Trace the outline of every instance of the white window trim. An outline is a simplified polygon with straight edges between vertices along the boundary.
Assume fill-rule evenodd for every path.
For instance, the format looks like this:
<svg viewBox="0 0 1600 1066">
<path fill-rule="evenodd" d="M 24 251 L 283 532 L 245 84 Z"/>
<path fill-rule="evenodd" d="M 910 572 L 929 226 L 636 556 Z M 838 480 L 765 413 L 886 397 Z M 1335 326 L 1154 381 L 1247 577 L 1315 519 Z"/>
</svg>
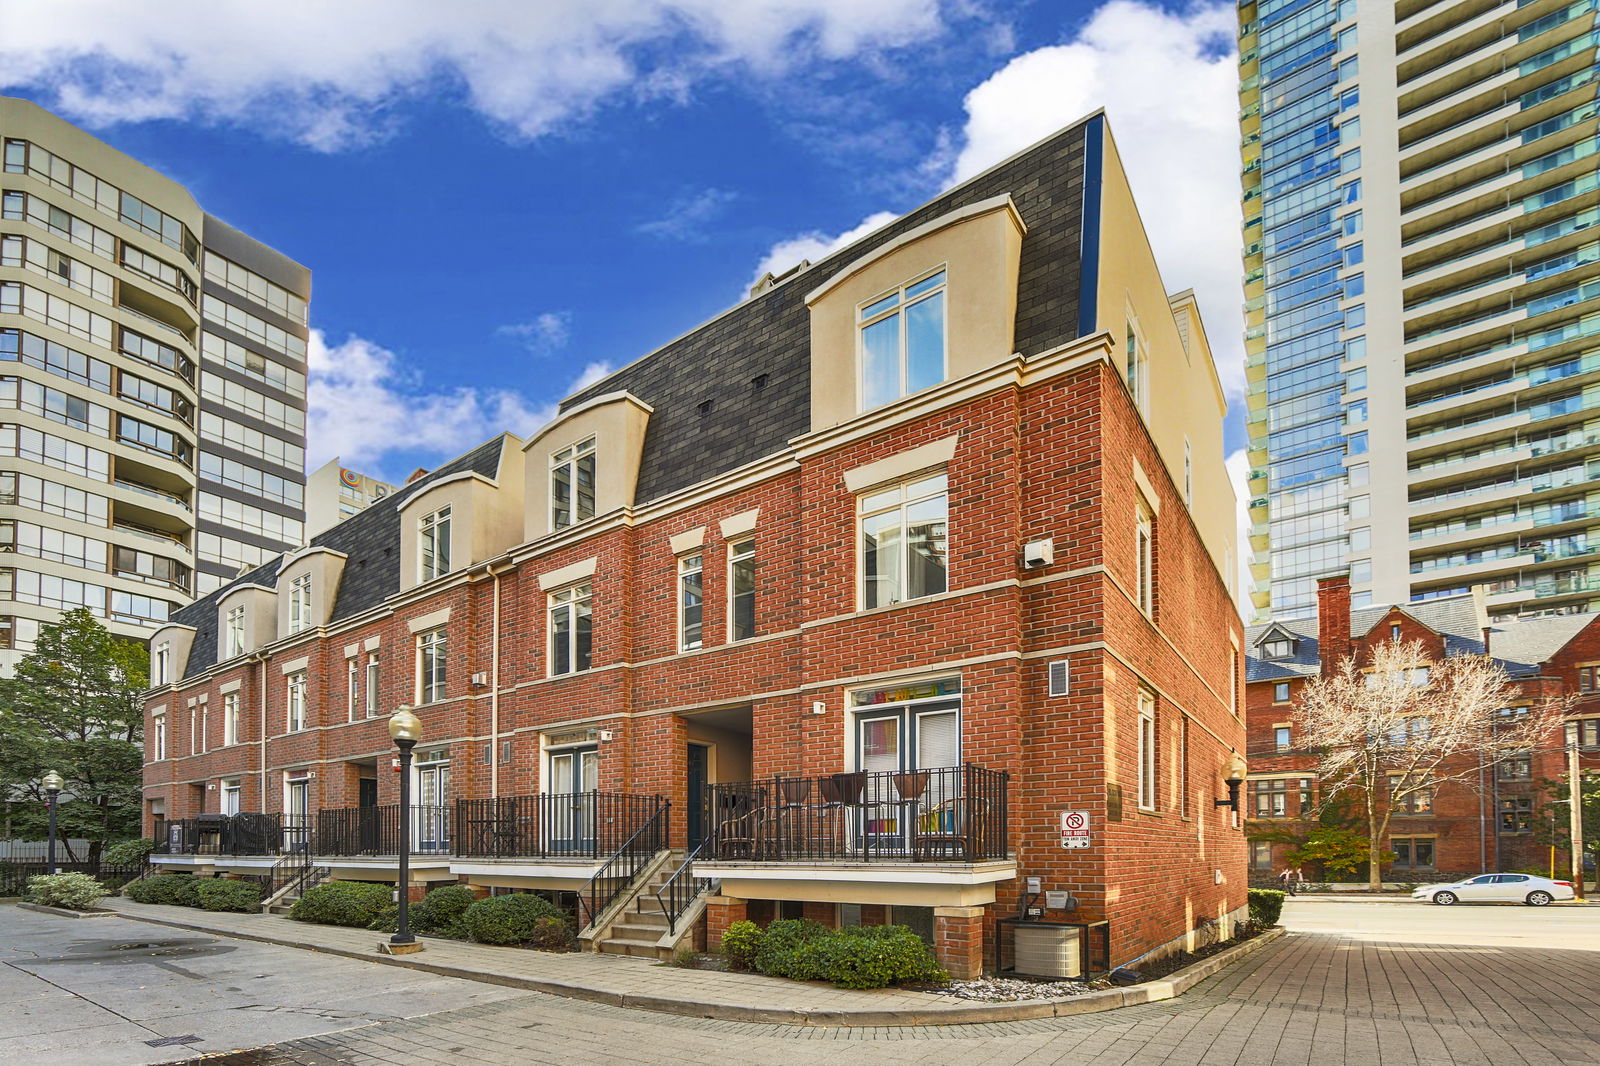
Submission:
<svg viewBox="0 0 1600 1066">
<path fill-rule="evenodd" d="M 1155 696 L 1141 687 L 1138 698 L 1137 768 L 1138 808 L 1144 811 L 1154 811 L 1158 809 L 1158 760 L 1159 748 Z"/>
<path fill-rule="evenodd" d="M 307 674 L 302 670 L 287 675 L 285 693 L 286 733 L 303 732 L 307 724 L 307 694 L 306 690 Z M 297 702 L 299 723 L 296 724 Z"/>
<path fill-rule="evenodd" d="M 152 716 L 152 733 L 153 761 L 165 760 L 167 756 L 166 733 L 166 713 L 159 713 Z"/>
<path fill-rule="evenodd" d="M 676 648 L 681 652 L 697 650 L 706 646 L 705 605 L 705 559 L 703 551 L 697 550 L 677 557 L 675 577 L 674 596 L 676 615 Z M 689 643 L 687 636 L 687 624 L 686 579 L 692 575 L 698 575 L 700 584 L 700 596 L 699 605 L 701 613 L 699 626 L 700 636 L 693 644 Z"/>
<path fill-rule="evenodd" d="M 357 709 L 360 704 L 360 676 L 361 670 L 359 660 L 353 656 L 347 659 L 347 689 L 346 693 L 347 711 L 347 720 L 354 722 L 357 718 Z"/>
<path fill-rule="evenodd" d="M 241 714 L 242 704 L 239 690 L 223 693 L 223 712 L 224 746 L 230 746 L 240 743 L 239 734 L 241 730 L 242 722 Z"/>
<path fill-rule="evenodd" d="M 550 453 L 549 472 L 546 495 L 548 529 L 552 532 L 573 527 L 590 520 L 601 512 L 598 496 L 598 456 L 597 437 L 591 436 L 556 449 Z M 594 504 L 595 514 L 580 518 L 578 510 L 577 462 L 585 455 L 594 456 L 596 498 Z M 566 525 L 557 525 L 554 494 L 555 472 L 563 466 L 570 468 L 571 506 L 572 520 Z M 558 460 L 556 456 L 569 453 L 565 460 Z"/>
<path fill-rule="evenodd" d="M 734 629 L 735 621 L 735 587 L 734 572 L 735 564 L 748 559 L 752 566 L 752 580 L 754 580 L 754 571 L 756 556 L 754 532 L 740 534 L 736 539 L 730 540 L 727 546 L 727 563 L 725 579 L 726 587 L 726 630 L 728 643 L 735 643 L 754 639 L 759 633 L 759 627 L 752 616 L 752 629 L 757 631 L 743 637 L 736 636 Z M 748 552 L 740 553 L 739 548 L 747 544 L 752 546 Z M 758 591 L 753 588 L 752 596 Z"/>
<path fill-rule="evenodd" d="M 563 677 L 586 672 L 593 668 L 593 587 L 591 582 L 581 582 L 550 591 L 547 595 L 545 622 L 546 634 L 546 677 Z M 557 673 L 555 669 L 555 616 L 558 609 L 564 607 L 571 609 L 572 613 L 569 623 L 571 669 Z M 590 606 L 591 634 L 590 665 L 581 668 L 576 665 L 577 649 L 577 633 L 575 604 L 581 600 L 587 600 Z M 582 597 L 576 594 L 578 590 L 588 590 Z"/>
<path fill-rule="evenodd" d="M 379 692 L 379 654 L 375 651 L 370 651 L 365 664 L 363 681 L 365 685 L 365 697 L 363 703 L 365 718 L 377 717 L 381 711 L 378 704 Z"/>
<path fill-rule="evenodd" d="M 415 636 L 416 662 L 414 694 L 416 703 L 422 704 L 439 702 L 447 698 L 443 690 L 448 674 L 447 664 L 440 664 L 440 656 L 448 658 L 448 633 L 443 629 L 434 629 Z M 429 649 L 434 649 L 434 660 L 443 675 L 436 685 L 438 692 L 430 694 L 430 685 L 426 667 Z"/>
<path fill-rule="evenodd" d="M 1136 501 L 1136 548 L 1135 601 L 1139 611 L 1148 618 L 1153 618 L 1155 593 L 1154 580 L 1154 512 L 1140 494 Z"/>
<path fill-rule="evenodd" d="M 417 553 L 419 582 L 426 582 L 452 573 L 453 555 L 453 526 L 451 505 L 446 505 L 418 519 L 418 532 Z M 429 552 L 423 546 L 430 536 L 433 542 L 432 552 L 433 562 L 431 568 L 428 561 Z M 439 565 L 440 552 L 439 545 L 444 544 L 443 567 Z"/>
<path fill-rule="evenodd" d="M 922 473 L 891 485 L 881 485 L 856 495 L 854 523 L 856 578 L 856 606 L 858 611 L 876 610 L 926 600 L 949 592 L 953 585 L 951 561 L 954 557 L 948 472 L 941 469 Z M 864 509 L 865 501 L 872 496 L 887 491 L 892 487 L 901 491 L 901 500 L 896 506 L 900 513 L 902 534 L 908 525 L 905 515 L 906 509 L 916 503 L 942 496 L 945 500 L 945 588 L 941 592 L 912 597 L 908 596 L 869 607 L 867 603 L 867 583 L 864 520 L 869 514 Z M 945 486 L 942 492 L 908 498 L 907 491 L 911 485 L 936 476 L 945 478 Z M 901 559 L 899 567 L 903 591 L 909 568 L 910 537 L 902 536 L 900 542 Z M 889 508 L 869 512 L 874 515 L 888 512 Z"/>
<path fill-rule="evenodd" d="M 946 296 L 941 302 L 941 356 L 939 382 L 947 381 L 949 374 L 949 292 L 948 263 L 943 263 L 920 273 L 892 288 L 883 290 L 857 304 L 854 324 L 856 345 L 857 391 L 857 409 L 863 412 L 884 407 L 921 390 L 906 389 L 907 356 L 904 318 L 901 323 L 899 353 L 900 390 L 896 396 L 879 404 L 869 404 L 867 397 L 866 353 L 864 339 L 867 327 L 895 315 L 903 315 L 908 308 L 940 294 Z M 904 296 L 905 290 L 940 273 L 946 274 L 942 283 L 907 302 Z M 896 293 L 902 297 L 895 307 L 867 318 L 864 313 L 866 308 Z"/>
</svg>

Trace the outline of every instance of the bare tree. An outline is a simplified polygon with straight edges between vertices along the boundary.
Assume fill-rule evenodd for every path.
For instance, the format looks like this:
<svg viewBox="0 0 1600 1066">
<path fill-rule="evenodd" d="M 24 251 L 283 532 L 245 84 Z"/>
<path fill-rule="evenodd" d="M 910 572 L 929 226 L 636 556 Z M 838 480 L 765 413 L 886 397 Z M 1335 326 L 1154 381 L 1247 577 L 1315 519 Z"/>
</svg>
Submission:
<svg viewBox="0 0 1600 1066">
<path fill-rule="evenodd" d="M 1362 804 L 1369 842 L 1369 886 L 1376 891 L 1381 882 L 1382 843 L 1395 811 L 1431 806 L 1434 791 L 1447 782 L 1476 791 L 1481 768 L 1534 751 L 1558 728 L 1565 706 L 1562 700 L 1541 699 L 1521 713 L 1524 699 L 1498 662 L 1487 656 L 1452 656 L 1433 662 L 1421 642 L 1379 644 L 1365 669 L 1349 658 L 1332 674 L 1309 681 L 1295 707 L 1299 745 L 1318 754 L 1322 804 L 1350 792 Z"/>
</svg>

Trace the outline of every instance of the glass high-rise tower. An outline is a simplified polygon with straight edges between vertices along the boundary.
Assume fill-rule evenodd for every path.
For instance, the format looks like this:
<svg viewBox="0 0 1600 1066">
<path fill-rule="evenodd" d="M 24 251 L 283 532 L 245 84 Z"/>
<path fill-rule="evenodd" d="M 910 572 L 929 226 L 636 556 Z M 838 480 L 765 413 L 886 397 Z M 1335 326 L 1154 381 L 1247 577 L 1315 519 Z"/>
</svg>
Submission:
<svg viewBox="0 0 1600 1066">
<path fill-rule="evenodd" d="M 183 187 L 27 101 L 0 97 L 0 612 L 0 671 L 31 647 L 39 626 L 66 609 L 85 606 L 117 632 L 143 637 L 172 612 L 251 566 L 301 543 L 304 514 L 305 368 L 310 271 L 204 212 Z"/>
<path fill-rule="evenodd" d="M 1600 228 L 1600 132 L 1597 128 L 1596 1 L 1254 0 L 1239 7 L 1254 599 L 1257 614 L 1287 616 L 1313 610 L 1315 575 L 1348 568 L 1356 604 L 1427 599 L 1483 587 L 1493 617 L 1587 610 L 1600 603 Z"/>
</svg>

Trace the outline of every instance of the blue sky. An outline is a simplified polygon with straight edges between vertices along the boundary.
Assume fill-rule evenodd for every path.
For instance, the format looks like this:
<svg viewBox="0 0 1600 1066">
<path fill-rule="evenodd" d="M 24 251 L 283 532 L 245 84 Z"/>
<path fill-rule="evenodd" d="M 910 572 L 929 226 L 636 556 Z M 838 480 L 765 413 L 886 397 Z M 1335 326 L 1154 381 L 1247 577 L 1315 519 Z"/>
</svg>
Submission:
<svg viewBox="0 0 1600 1066">
<path fill-rule="evenodd" d="M 285 0 L 273 6 L 220 0 L 10 0 L 0 15 L 0 91 L 37 100 L 188 186 L 207 209 L 313 268 L 311 463 L 333 456 L 389 478 L 438 462 L 503 428 L 526 434 L 574 384 L 628 362 L 734 303 L 764 267 L 783 268 L 919 203 L 1099 105 L 1107 107 L 1171 288 L 1197 287 L 1228 390 L 1239 385 L 1236 127 L 1229 4 L 1163 9 L 1132 2 L 993 4 L 972 0 L 550 0 L 537 5 L 485 0 Z M 1228 428 L 1230 453 L 1244 441 L 1237 411 Z"/>
</svg>

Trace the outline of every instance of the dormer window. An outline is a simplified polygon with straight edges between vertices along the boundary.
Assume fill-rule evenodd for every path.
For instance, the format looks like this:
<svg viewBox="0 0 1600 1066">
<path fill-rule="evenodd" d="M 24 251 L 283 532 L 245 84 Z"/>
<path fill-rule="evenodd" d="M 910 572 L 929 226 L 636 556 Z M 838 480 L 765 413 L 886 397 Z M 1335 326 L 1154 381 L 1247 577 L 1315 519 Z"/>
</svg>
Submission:
<svg viewBox="0 0 1600 1066">
<path fill-rule="evenodd" d="M 594 437 L 554 453 L 551 460 L 551 530 L 564 528 L 595 516 L 595 502 L 596 462 Z"/>
<path fill-rule="evenodd" d="M 1263 643 L 1263 654 L 1267 659 L 1287 658 L 1293 656 L 1295 649 L 1295 640 L 1285 637 L 1278 637 Z"/>
<path fill-rule="evenodd" d="M 170 683 L 171 642 L 164 642 L 154 647 L 152 662 L 151 681 L 152 685 L 164 685 Z"/>
<path fill-rule="evenodd" d="M 226 615 L 225 628 L 225 658 L 232 658 L 243 654 L 245 650 L 245 606 L 239 605 L 230 609 Z"/>
<path fill-rule="evenodd" d="M 297 633 L 310 627 L 312 623 L 312 575 L 306 572 L 292 579 L 289 592 L 288 629 L 289 633 Z"/>
<path fill-rule="evenodd" d="M 910 282 L 859 307 L 859 319 L 862 409 L 872 409 L 945 380 L 945 303 L 946 271 L 942 269 Z"/>
<path fill-rule="evenodd" d="M 451 568 L 451 508 L 447 506 L 421 518 L 419 522 L 419 554 L 420 580 L 425 582 L 449 573 Z"/>
</svg>

